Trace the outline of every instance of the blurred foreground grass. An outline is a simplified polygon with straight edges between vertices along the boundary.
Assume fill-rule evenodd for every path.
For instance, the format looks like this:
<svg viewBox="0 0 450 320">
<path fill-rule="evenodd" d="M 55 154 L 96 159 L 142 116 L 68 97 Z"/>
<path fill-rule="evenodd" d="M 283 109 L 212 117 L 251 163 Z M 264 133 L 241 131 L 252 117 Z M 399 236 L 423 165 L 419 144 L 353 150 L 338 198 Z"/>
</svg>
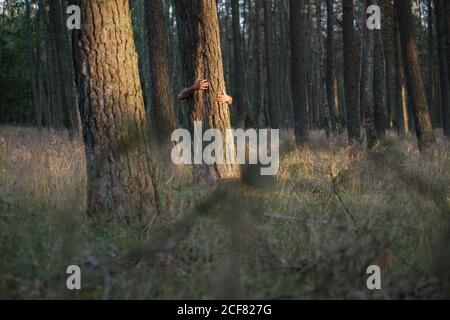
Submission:
<svg viewBox="0 0 450 320">
<path fill-rule="evenodd" d="M 223 182 L 214 191 L 191 185 L 187 170 L 181 168 L 164 173 L 161 169 L 158 177 L 164 214 L 142 225 L 121 224 L 104 218 L 88 219 L 85 215 L 85 170 L 84 153 L 81 142 L 72 142 L 62 133 L 39 132 L 33 129 L 0 127 L 0 298 L 17 299 L 158 299 L 247 298 L 255 299 L 339 298 L 450 298 L 450 225 L 450 143 L 441 136 L 436 148 L 426 155 L 420 155 L 411 136 L 400 137 L 390 134 L 384 144 L 371 153 L 347 146 L 341 137 L 328 140 L 322 132 L 312 132 L 308 147 L 295 150 L 291 134 L 283 133 L 281 169 L 271 189 L 256 189 L 236 181 Z M 66 287 L 66 267 L 73 263 L 82 267 L 82 291 L 69 291 Z M 382 270 L 382 291 L 369 291 L 366 287 L 366 267 L 371 264 L 379 264 Z"/>
</svg>

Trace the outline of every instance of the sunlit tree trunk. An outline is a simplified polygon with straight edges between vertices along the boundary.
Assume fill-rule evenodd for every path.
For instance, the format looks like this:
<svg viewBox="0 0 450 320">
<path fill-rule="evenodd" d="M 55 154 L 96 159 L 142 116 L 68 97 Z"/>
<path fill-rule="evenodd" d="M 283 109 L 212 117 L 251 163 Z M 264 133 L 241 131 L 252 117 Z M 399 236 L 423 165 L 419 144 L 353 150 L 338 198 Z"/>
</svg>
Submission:
<svg viewBox="0 0 450 320">
<path fill-rule="evenodd" d="M 80 57 L 79 74 L 80 107 L 83 125 L 83 133 L 86 149 L 88 189 L 88 211 L 89 215 L 106 214 L 121 218 L 150 217 L 158 206 L 155 182 L 151 160 L 147 119 L 145 111 L 138 69 L 137 55 L 135 49 L 128 0 L 81 0 L 81 6 L 83 21 L 83 26 L 79 34 L 79 44 L 76 48 Z"/>
<path fill-rule="evenodd" d="M 189 101 L 189 118 L 192 131 L 194 122 L 199 121 L 203 122 L 203 131 L 211 128 L 219 130 L 224 138 L 224 151 L 234 143 L 226 139 L 226 130 L 231 128 L 229 105 L 217 102 L 217 95 L 226 93 L 221 48 L 219 26 L 215 0 L 174 0 L 177 16 L 180 46 L 186 84 L 191 84 L 197 79 L 207 79 L 211 83 L 208 92 L 197 91 Z M 228 161 L 218 159 L 224 164 L 218 164 L 196 167 L 195 174 L 199 178 L 213 181 L 217 179 L 236 177 L 239 173 L 239 166 L 233 163 L 233 158 Z"/>
</svg>

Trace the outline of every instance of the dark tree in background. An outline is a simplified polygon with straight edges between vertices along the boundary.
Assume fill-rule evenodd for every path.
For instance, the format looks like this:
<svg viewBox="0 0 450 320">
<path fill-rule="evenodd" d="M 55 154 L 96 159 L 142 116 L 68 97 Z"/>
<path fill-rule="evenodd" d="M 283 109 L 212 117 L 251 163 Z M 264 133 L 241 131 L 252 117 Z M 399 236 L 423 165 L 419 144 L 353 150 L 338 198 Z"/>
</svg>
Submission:
<svg viewBox="0 0 450 320">
<path fill-rule="evenodd" d="M 48 1 L 49 7 L 50 26 L 51 30 L 52 38 L 53 57 L 56 62 L 54 68 L 54 72 L 58 94 L 58 105 L 60 102 L 60 107 L 54 106 L 58 111 L 55 116 L 58 118 L 58 127 L 63 124 L 59 122 L 64 120 L 65 127 L 69 129 L 69 132 L 77 134 L 80 129 L 78 117 L 78 112 L 71 97 L 73 97 L 73 93 L 71 91 L 71 79 L 69 75 L 68 63 L 66 55 L 64 53 L 66 47 L 67 39 L 63 33 L 66 29 L 62 22 L 63 16 L 62 18 L 61 0 L 55 0 L 53 1 Z M 63 112 L 60 114 L 60 108 Z M 59 119 L 61 116 L 64 119 Z"/>
<path fill-rule="evenodd" d="M 356 40 L 354 21 L 354 7 L 353 0 L 343 0 L 343 30 L 344 52 L 344 74 L 345 96 L 346 104 L 347 128 L 349 140 L 353 142 L 358 142 L 360 138 L 360 119 L 359 96 L 359 72 L 358 65 L 356 62 L 358 58 L 358 52 Z"/>
<path fill-rule="evenodd" d="M 327 14 L 327 29 L 326 52 L 326 84 L 327 102 L 331 124 L 333 131 L 336 131 L 337 127 L 338 120 L 336 111 L 334 89 L 334 81 L 335 77 L 334 72 L 334 24 L 335 20 L 334 5 L 334 0 L 326 0 Z"/>
<path fill-rule="evenodd" d="M 48 5 L 49 9 L 47 16 L 46 26 L 47 28 L 47 55 L 49 63 L 48 67 L 49 79 L 48 87 L 49 89 L 49 94 L 51 101 L 51 117 L 52 127 L 60 131 L 65 125 L 63 108 L 64 98 L 62 95 L 62 86 L 59 82 L 63 79 L 60 60 L 58 63 L 58 53 L 56 34 L 61 32 L 61 29 L 57 29 L 56 24 L 58 24 L 57 15 L 53 7 L 57 7 L 59 3 L 54 3 L 51 5 L 49 0 L 43 0 L 41 5 Z M 61 28 L 61 22 L 59 23 L 59 28 Z M 60 45 L 62 44 L 62 40 L 60 40 Z M 62 53 L 60 49 L 59 54 Z"/>
<path fill-rule="evenodd" d="M 294 126 L 297 143 L 303 143 L 307 141 L 309 119 L 307 107 L 307 103 L 305 59 L 305 53 L 303 44 L 305 39 L 305 31 L 302 27 L 302 1 L 294 0 L 290 0 L 290 25 L 291 47 L 291 81 L 293 101 Z"/>
<path fill-rule="evenodd" d="M 447 48 L 446 37 L 446 27 L 448 24 L 446 21 L 446 13 L 445 2 L 449 2 L 442 0 L 435 0 L 435 9 L 437 25 L 437 41 L 438 51 L 439 69 L 439 73 L 441 89 L 441 106 L 443 118 L 443 122 L 444 132 L 446 136 L 450 136 L 450 84 L 448 62 Z"/>
<path fill-rule="evenodd" d="M 397 17 L 394 21 L 395 31 L 395 37 L 396 41 L 395 50 L 395 100 L 396 118 L 397 120 L 396 125 L 396 129 L 398 134 L 402 134 L 407 132 L 410 130 L 409 125 L 409 116 L 407 102 L 407 88 L 405 84 L 405 78 L 403 60 L 401 52 L 400 36 L 399 34 L 398 21 Z M 396 12 L 394 5 L 392 9 L 394 13 L 394 17 L 396 17 Z"/>
<path fill-rule="evenodd" d="M 280 128 L 280 112 L 278 107 L 279 103 L 276 98 L 276 85 L 275 62 L 275 58 L 273 53 L 274 45 L 274 40 L 272 16 L 272 0 L 263 0 L 264 18 L 264 32 L 265 54 L 265 59 L 267 83 L 267 106 L 269 117 L 269 124 L 271 128 L 276 129 Z"/>
<path fill-rule="evenodd" d="M 150 79 L 151 93 L 151 108 L 152 127 L 158 138 L 158 141 L 162 144 L 169 144 L 172 133 L 176 127 L 176 121 L 174 112 L 173 95 L 173 90 L 169 72 L 169 66 L 167 56 L 167 35 L 164 26 L 164 10 L 162 0 L 154 0 L 150 1 L 145 1 L 145 20 L 149 50 Z"/>
<path fill-rule="evenodd" d="M 237 110 L 237 126 L 241 128 L 245 128 L 245 124 L 247 109 L 245 98 L 246 87 L 245 85 L 244 68 L 242 56 L 241 23 L 239 0 L 231 0 L 232 14 L 233 42 L 234 55 L 235 89 L 235 97 L 234 106 Z"/>
<path fill-rule="evenodd" d="M 373 94 L 373 101 L 375 116 L 375 124 L 377 135 L 378 140 L 383 140 L 385 136 L 386 124 L 386 112 L 385 105 L 386 105 L 383 92 L 383 83 L 384 85 L 383 72 L 384 67 L 383 60 L 383 54 L 381 33 L 380 30 L 373 30 L 374 34 L 374 42 L 373 53 L 374 57 Z"/>
<path fill-rule="evenodd" d="M 36 45 L 34 37 L 34 30 L 31 19 L 31 5 L 29 0 L 27 0 L 25 4 L 26 6 L 26 26 L 28 30 L 28 62 L 30 66 L 30 76 L 32 87 L 33 100 L 36 116 L 36 124 L 39 129 L 42 125 L 42 107 L 40 98 L 39 81 L 39 73 L 37 68 L 39 67 L 39 63 L 35 47 Z"/>
<path fill-rule="evenodd" d="M 373 149 L 377 144 L 379 140 L 377 135 L 375 123 L 375 106 L 374 101 L 377 94 L 374 73 L 374 62 L 376 53 L 374 52 L 375 44 L 375 31 L 371 30 L 367 30 L 364 40 L 365 50 L 366 50 L 363 65 L 365 65 L 365 69 L 363 75 L 365 85 L 362 86 L 364 91 L 364 93 L 361 100 L 364 113 L 364 123 L 368 149 Z M 372 0 L 365 1 L 370 5 L 374 3 Z"/>
<path fill-rule="evenodd" d="M 428 102 L 430 109 L 430 115 L 434 124 L 439 121 L 439 108 L 436 107 L 436 78 L 435 74 L 436 68 L 435 64 L 434 31 L 435 22 L 434 19 L 433 0 L 427 0 L 427 7 L 428 15 L 427 13 L 428 35 L 428 49 L 428 57 L 427 61 L 428 65 L 427 84 L 427 94 Z"/>
<path fill-rule="evenodd" d="M 255 1 L 255 28 L 255 33 L 254 37 L 255 49 L 254 55 L 255 55 L 254 71 L 255 81 L 254 98 L 254 102 L 256 110 L 256 123 L 259 127 L 260 119 L 264 117 L 264 122 L 268 124 L 267 114 L 265 111 L 265 109 L 262 90 L 263 86 L 263 77 L 262 64 L 263 66 L 262 44 L 261 19 L 262 5 L 261 1 Z"/>
<path fill-rule="evenodd" d="M 395 96 L 397 91 L 395 76 L 396 76 L 395 63 L 395 55 L 397 39 L 396 34 L 394 9 L 393 0 L 380 0 L 379 4 L 382 11 L 382 21 L 381 25 L 383 52 L 385 60 L 384 62 L 385 67 L 386 95 L 386 104 L 388 112 L 388 127 L 390 127 L 393 121 L 396 125 L 402 119 L 398 119 L 398 116 Z"/>
<path fill-rule="evenodd" d="M 450 75 L 450 2 L 448 1 L 444 1 L 445 11 L 446 28 L 445 26 L 446 34 L 447 53 L 447 63 L 449 75 Z"/>
<path fill-rule="evenodd" d="M 422 78 L 416 41 L 414 34 L 414 26 L 412 18 L 411 5 L 411 0 L 398 0 L 396 3 L 396 11 L 401 38 L 403 60 L 406 66 L 405 69 L 406 80 L 414 118 L 414 122 L 419 146 L 420 150 L 425 150 L 435 142 L 435 138 L 432 130 L 432 126 L 427 103 L 424 84 Z"/>
</svg>

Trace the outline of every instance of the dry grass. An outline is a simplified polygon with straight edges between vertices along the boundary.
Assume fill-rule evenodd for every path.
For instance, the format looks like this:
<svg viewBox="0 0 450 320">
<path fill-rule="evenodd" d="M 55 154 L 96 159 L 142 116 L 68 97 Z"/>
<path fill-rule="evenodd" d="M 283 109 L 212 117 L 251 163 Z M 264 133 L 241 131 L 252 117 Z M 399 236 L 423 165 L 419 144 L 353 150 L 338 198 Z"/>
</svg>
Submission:
<svg viewBox="0 0 450 320">
<path fill-rule="evenodd" d="M 84 155 L 81 142 L 70 142 L 64 134 L 40 132 L 31 129 L 1 128 L 0 136 L 0 297 L 29 299 L 38 298 L 136 298 L 140 299 L 195 298 L 418 298 L 449 297 L 448 284 L 448 249 L 442 245 L 449 229 L 450 150 L 448 141 L 441 137 L 436 148 L 426 155 L 419 155 L 412 137 L 388 136 L 386 142 L 371 153 L 347 145 L 341 137 L 329 140 L 322 132 L 313 132 L 307 147 L 296 150 L 290 132 L 283 133 L 281 170 L 274 184 L 262 190 L 237 181 L 227 181 L 210 191 L 189 185 L 184 169 L 168 174 L 160 170 L 159 181 L 165 215 L 156 218 L 158 223 L 141 225 L 106 223 L 103 219 L 89 220 L 85 217 L 85 184 Z M 82 266 L 82 291 L 70 292 L 65 287 L 65 269 L 70 263 Z M 382 267 L 383 291 L 367 291 L 365 268 L 374 263 Z"/>
</svg>

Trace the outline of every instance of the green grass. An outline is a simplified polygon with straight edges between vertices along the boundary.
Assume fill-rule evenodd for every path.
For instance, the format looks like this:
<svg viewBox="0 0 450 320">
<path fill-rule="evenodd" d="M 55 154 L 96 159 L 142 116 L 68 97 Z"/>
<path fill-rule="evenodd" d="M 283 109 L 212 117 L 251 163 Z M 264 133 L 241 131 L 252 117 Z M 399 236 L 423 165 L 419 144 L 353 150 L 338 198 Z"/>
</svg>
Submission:
<svg viewBox="0 0 450 320">
<path fill-rule="evenodd" d="M 426 155 L 419 155 L 412 136 L 400 137 L 390 134 L 384 144 L 371 153 L 344 145 L 342 137 L 328 141 L 321 132 L 313 132 L 307 147 L 295 150 L 290 133 L 283 133 L 281 169 L 274 185 L 266 189 L 256 189 L 238 181 L 223 182 L 214 190 L 206 190 L 190 184 L 187 168 L 178 168 L 169 174 L 160 170 L 159 183 L 164 212 L 153 221 L 135 225 L 109 221 L 107 217 L 87 218 L 85 214 L 85 165 L 82 144 L 78 141 L 71 142 L 64 134 L 6 127 L 0 130 L 0 298 L 17 299 L 203 299 L 207 298 L 300 299 L 448 298 L 449 251 L 447 247 L 449 232 L 450 143 L 441 137 L 436 148 Z M 382 269 L 382 291 L 369 291 L 366 287 L 366 266 L 377 263 Z M 82 269 L 82 291 L 66 290 L 66 267 L 77 263 Z"/>
</svg>

